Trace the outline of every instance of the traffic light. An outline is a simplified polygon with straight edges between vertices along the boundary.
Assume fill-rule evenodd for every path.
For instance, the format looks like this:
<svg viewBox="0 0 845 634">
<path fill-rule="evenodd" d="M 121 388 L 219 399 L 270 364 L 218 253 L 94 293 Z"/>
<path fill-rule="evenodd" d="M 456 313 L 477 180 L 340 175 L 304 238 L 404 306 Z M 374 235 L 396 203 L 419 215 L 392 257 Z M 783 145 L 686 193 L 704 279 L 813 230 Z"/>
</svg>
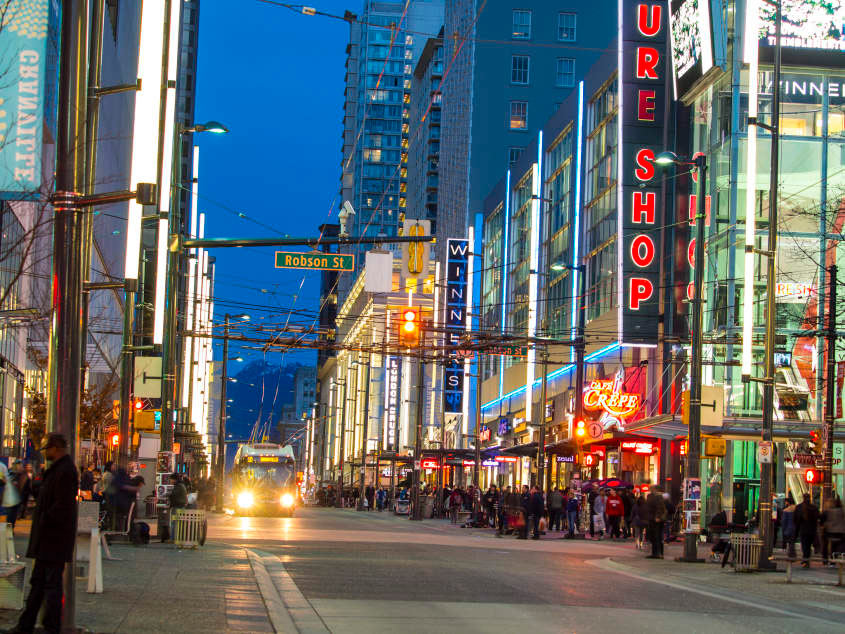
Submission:
<svg viewBox="0 0 845 634">
<path fill-rule="evenodd" d="M 418 309 L 412 308 L 405 308 L 400 312 L 399 329 L 399 340 L 400 346 L 407 347 L 417 347 L 420 342 L 420 318 Z"/>
<path fill-rule="evenodd" d="M 807 484 L 812 485 L 819 484 L 823 482 L 823 472 L 817 469 L 811 468 L 805 471 L 804 477 Z"/>
<path fill-rule="evenodd" d="M 137 412 L 138 411 L 142 410 L 144 406 L 142 400 L 139 399 L 134 402 L 134 408 Z"/>
<path fill-rule="evenodd" d="M 575 427 L 575 434 L 578 439 L 583 438 L 586 434 L 586 424 L 584 420 L 577 420 Z"/>
<path fill-rule="evenodd" d="M 815 429 L 810 431 L 810 447 L 813 452 L 819 454 L 823 452 L 822 439 L 821 429 Z"/>
</svg>

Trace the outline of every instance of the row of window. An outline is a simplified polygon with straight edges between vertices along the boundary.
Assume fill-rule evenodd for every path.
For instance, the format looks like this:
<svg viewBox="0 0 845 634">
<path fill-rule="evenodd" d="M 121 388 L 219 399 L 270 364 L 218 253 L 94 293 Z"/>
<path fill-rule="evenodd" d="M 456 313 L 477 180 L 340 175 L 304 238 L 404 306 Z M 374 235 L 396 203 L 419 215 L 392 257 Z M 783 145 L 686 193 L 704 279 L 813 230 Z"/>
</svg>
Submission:
<svg viewBox="0 0 845 634">
<path fill-rule="evenodd" d="M 532 35 L 532 11 L 528 10 L 513 10 L 513 18 L 512 39 L 527 40 L 531 39 Z M 576 41 L 576 36 L 577 14 L 573 12 L 559 12 L 557 23 L 557 40 L 563 42 L 572 42 Z"/>
<path fill-rule="evenodd" d="M 557 58 L 555 68 L 555 87 L 573 87 L 575 84 L 575 59 L 571 58 Z M 530 56 L 526 55 L 512 55 L 511 74 L 511 83 L 518 85 L 528 85 L 530 82 Z"/>
</svg>

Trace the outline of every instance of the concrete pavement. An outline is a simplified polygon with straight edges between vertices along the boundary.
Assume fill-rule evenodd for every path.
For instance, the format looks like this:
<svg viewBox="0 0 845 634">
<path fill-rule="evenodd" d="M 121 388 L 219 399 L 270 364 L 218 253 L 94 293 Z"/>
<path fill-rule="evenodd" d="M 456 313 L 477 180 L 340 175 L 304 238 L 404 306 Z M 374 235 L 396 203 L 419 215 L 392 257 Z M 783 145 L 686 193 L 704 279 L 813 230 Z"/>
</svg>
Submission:
<svg viewBox="0 0 845 634">
<path fill-rule="evenodd" d="M 677 632 L 845 632 L 845 590 L 835 587 L 836 574 L 828 570 L 796 571 L 796 583 L 787 586 L 784 574 L 737 574 L 713 564 L 679 564 L 671 559 L 680 552 L 680 545 L 667 545 L 666 560 L 648 560 L 628 542 L 566 540 L 550 534 L 537 541 L 495 537 L 489 529 L 463 529 L 438 519 L 415 522 L 386 513 L 310 508 L 300 509 L 294 518 L 210 516 L 209 541 L 203 549 L 182 551 L 157 543 L 142 547 L 116 545 L 113 552 L 124 561 L 104 563 L 105 593 L 89 596 L 78 583 L 77 622 L 95 632 L 340 632 L 483 632 L 527 629 L 538 632 Z M 0 610 L 0 626 L 13 624 L 17 613 Z"/>
</svg>

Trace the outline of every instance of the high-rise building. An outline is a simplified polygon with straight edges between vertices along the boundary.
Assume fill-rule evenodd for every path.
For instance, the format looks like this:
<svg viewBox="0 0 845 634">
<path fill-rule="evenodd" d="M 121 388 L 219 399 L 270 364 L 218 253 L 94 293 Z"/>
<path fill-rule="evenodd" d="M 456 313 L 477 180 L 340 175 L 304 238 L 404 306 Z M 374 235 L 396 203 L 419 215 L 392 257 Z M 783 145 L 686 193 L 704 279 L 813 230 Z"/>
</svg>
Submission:
<svg viewBox="0 0 845 634">
<path fill-rule="evenodd" d="M 396 235 L 407 205 L 406 191 L 409 136 L 409 107 L 413 70 L 426 42 L 426 34 L 435 35 L 443 23 L 444 0 L 419 0 L 409 3 L 366 0 L 361 15 L 350 21 L 350 41 L 347 47 L 345 101 L 340 192 L 342 200 L 349 200 L 357 212 L 350 233 L 359 236 Z M 356 256 L 356 272 L 341 276 L 339 285 L 342 298 L 363 265 L 363 254 L 368 247 L 353 248 Z"/>
<path fill-rule="evenodd" d="M 616 12 L 616 3 L 605 0 L 589 3 L 572 1 L 456 0 L 448 3 L 445 14 L 444 43 L 444 63 L 447 69 L 442 84 L 442 110 L 437 235 L 438 243 L 444 243 L 447 237 L 464 237 L 475 215 L 482 212 L 484 199 L 504 171 L 516 162 L 543 124 L 574 89 L 578 79 L 599 57 L 603 50 L 610 49 L 616 35 L 615 21 L 606 18 Z M 411 121 L 412 130 L 420 121 Z"/>
</svg>

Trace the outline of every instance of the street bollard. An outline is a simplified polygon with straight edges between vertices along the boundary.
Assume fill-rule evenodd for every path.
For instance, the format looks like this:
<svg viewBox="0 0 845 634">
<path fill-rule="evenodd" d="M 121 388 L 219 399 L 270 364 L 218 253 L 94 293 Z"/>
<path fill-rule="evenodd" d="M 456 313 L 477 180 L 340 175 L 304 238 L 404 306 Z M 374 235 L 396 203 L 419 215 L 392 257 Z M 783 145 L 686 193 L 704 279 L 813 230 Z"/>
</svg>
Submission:
<svg viewBox="0 0 845 634">
<path fill-rule="evenodd" d="M 101 541 L 99 532 L 99 528 L 91 528 L 89 559 L 87 593 L 103 593 L 102 559 Z"/>
</svg>

